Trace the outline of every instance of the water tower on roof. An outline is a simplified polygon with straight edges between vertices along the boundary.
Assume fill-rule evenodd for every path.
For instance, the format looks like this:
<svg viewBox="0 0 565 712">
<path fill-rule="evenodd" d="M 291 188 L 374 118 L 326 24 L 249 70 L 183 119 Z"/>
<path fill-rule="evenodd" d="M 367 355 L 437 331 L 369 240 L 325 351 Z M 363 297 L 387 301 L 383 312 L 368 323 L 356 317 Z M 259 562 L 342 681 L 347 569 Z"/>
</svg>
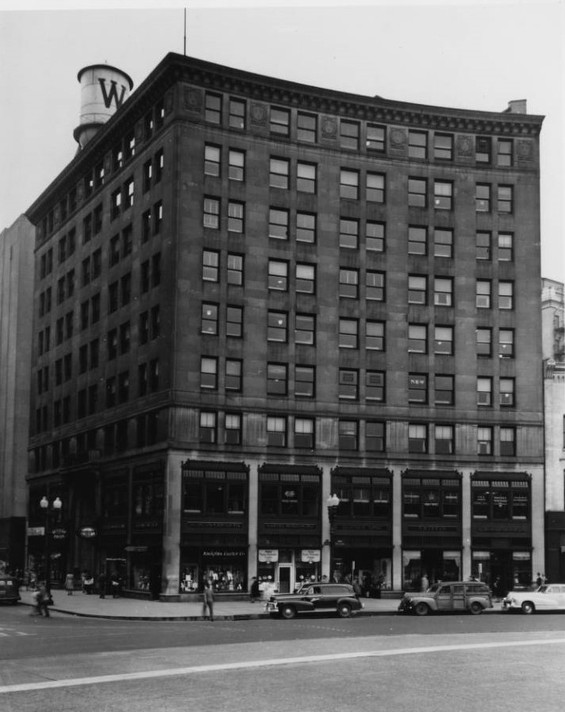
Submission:
<svg viewBox="0 0 565 712">
<path fill-rule="evenodd" d="M 105 64 L 96 64 L 85 67 L 79 71 L 77 78 L 81 86 L 81 99 L 80 124 L 74 131 L 74 137 L 79 145 L 79 150 L 84 148 L 87 143 L 121 106 L 128 97 L 133 87 L 133 82 L 129 75 L 113 66 Z"/>
</svg>

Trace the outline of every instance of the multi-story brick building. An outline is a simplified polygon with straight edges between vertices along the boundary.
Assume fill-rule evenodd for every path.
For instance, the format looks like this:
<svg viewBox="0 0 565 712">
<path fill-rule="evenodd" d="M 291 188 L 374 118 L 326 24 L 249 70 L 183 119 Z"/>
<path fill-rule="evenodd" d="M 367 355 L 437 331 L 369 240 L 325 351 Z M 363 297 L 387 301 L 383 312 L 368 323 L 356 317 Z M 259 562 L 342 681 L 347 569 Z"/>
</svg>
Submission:
<svg viewBox="0 0 565 712">
<path fill-rule="evenodd" d="M 514 102 L 502 113 L 441 108 L 348 94 L 292 83 L 170 54 L 95 134 L 27 212 L 38 229 L 30 495 L 30 520 L 41 516 L 36 504 L 44 494 L 64 501 L 59 536 L 51 553 L 55 568 L 120 568 L 131 591 L 158 590 L 169 596 L 194 591 L 205 575 L 222 591 L 245 589 L 252 575 L 273 579 L 285 591 L 307 576 L 354 574 L 397 590 L 414 586 L 424 571 L 430 579 L 468 577 L 529 581 L 543 560 L 544 520 L 539 227 L 539 137 L 543 117 L 526 115 L 525 102 Z M 341 500 L 331 529 L 326 502 L 332 492 Z M 52 253 L 53 271 L 41 269 Z"/>
</svg>

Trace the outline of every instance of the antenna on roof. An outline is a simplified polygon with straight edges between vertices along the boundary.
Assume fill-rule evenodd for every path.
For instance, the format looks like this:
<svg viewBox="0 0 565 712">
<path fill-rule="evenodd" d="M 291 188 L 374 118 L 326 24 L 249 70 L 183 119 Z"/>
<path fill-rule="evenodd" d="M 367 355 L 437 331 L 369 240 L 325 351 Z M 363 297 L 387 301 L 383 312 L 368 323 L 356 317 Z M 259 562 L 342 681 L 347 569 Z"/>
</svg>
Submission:
<svg viewBox="0 0 565 712">
<path fill-rule="evenodd" d="M 187 17 L 187 10 L 188 9 L 184 8 L 184 56 L 186 56 L 186 43 L 187 37 L 186 37 Z"/>
</svg>

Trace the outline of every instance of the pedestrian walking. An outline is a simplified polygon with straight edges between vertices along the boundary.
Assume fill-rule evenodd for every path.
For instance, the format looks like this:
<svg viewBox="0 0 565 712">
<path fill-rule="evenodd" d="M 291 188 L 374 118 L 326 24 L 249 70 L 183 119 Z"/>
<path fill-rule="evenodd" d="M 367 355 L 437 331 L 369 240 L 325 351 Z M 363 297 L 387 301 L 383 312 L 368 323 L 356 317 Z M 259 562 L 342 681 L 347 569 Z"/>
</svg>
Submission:
<svg viewBox="0 0 565 712">
<path fill-rule="evenodd" d="M 74 587 L 74 576 L 72 573 L 68 573 L 66 576 L 65 580 L 64 587 L 67 592 L 67 595 L 73 595 Z"/>
<path fill-rule="evenodd" d="M 45 582 L 40 582 L 38 589 L 34 594 L 35 606 L 35 612 L 31 615 L 50 617 L 48 607 L 52 602 L 51 595 L 46 586 Z"/>
<path fill-rule="evenodd" d="M 202 615 L 204 619 L 209 611 L 209 617 L 210 621 L 214 622 L 213 606 L 214 608 L 214 599 L 212 583 L 210 581 L 206 581 L 204 586 L 203 595 L 203 604 Z"/>
<path fill-rule="evenodd" d="M 98 582 L 99 596 L 101 599 L 105 599 L 106 587 L 106 577 L 105 572 L 101 571 L 98 577 Z"/>
<path fill-rule="evenodd" d="M 251 586 L 250 591 L 250 602 L 254 603 L 256 600 L 260 600 L 261 596 L 260 587 L 257 577 L 253 577 Z"/>
</svg>

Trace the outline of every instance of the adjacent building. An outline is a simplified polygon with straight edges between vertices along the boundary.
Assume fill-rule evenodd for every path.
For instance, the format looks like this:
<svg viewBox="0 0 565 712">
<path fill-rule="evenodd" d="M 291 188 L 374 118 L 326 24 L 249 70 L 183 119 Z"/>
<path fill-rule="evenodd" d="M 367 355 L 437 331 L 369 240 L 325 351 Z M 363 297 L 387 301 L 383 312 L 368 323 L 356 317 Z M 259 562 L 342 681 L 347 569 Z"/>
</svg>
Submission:
<svg viewBox="0 0 565 712">
<path fill-rule="evenodd" d="M 0 233 L 0 569 L 23 570 L 25 562 L 25 526 L 27 510 L 27 490 L 29 411 L 32 329 L 35 229 L 24 216 L 20 216 L 11 226 Z"/>
<path fill-rule="evenodd" d="M 253 575 L 275 582 L 283 592 L 310 576 L 355 576 L 393 590 L 417 586 L 424 572 L 431 581 L 475 575 L 491 583 L 529 582 L 544 560 L 544 454 L 540 315 L 539 138 L 543 117 L 528 115 L 524 101 L 512 102 L 504 112 L 484 112 L 413 104 L 319 89 L 169 53 L 134 93 L 128 76 L 104 65 L 82 69 L 83 112 L 76 136 L 81 150 L 26 213 L 37 228 L 29 490 L 31 527 L 44 521 L 39 501 L 60 499 L 63 508 L 45 523 L 51 539 L 30 536 L 29 549 L 39 566 L 48 555 L 54 579 L 71 570 L 120 572 L 131 594 L 190 595 L 209 577 L 219 592 L 245 591 Z M 327 499 L 334 493 L 340 501 L 330 523 Z M 112 109 L 103 117 L 91 103 Z"/>
</svg>

